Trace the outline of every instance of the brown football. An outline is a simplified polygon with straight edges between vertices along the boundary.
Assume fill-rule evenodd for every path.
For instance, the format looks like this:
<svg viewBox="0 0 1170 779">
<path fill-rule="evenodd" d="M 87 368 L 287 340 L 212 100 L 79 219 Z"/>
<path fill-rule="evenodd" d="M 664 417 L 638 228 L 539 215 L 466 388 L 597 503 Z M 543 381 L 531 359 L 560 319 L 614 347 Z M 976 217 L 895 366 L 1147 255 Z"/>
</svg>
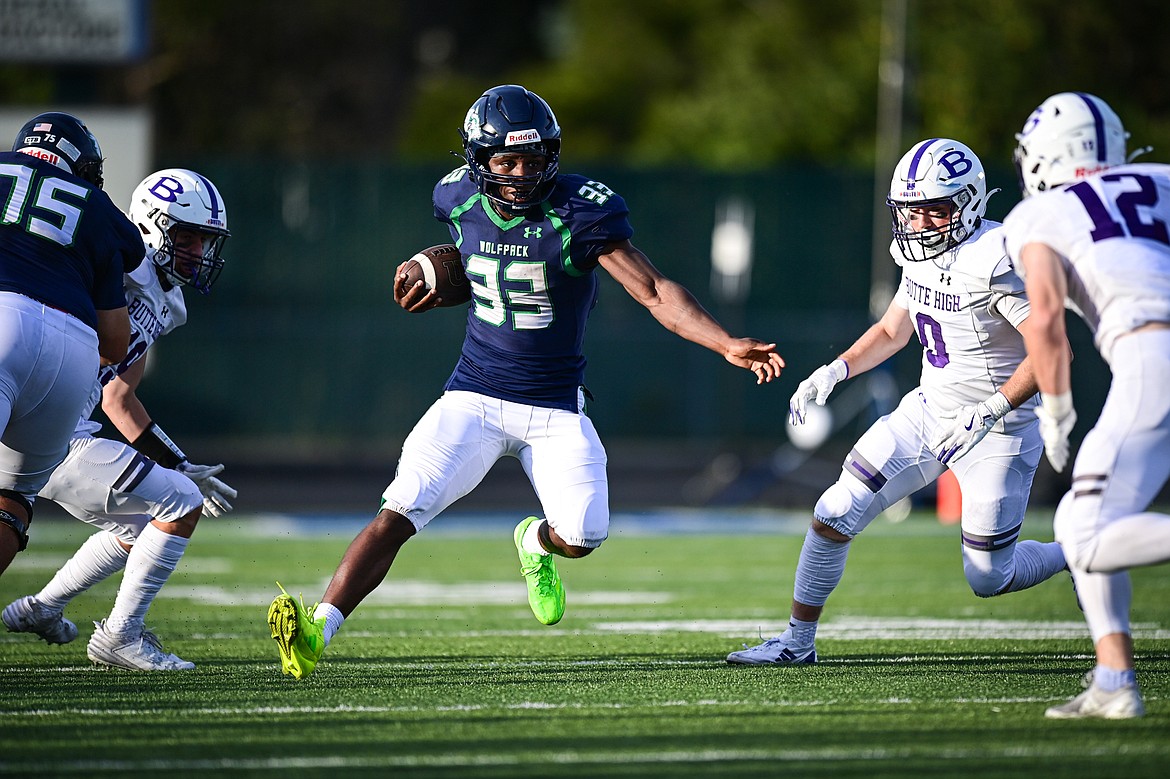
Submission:
<svg viewBox="0 0 1170 779">
<path fill-rule="evenodd" d="M 442 299 L 442 306 L 454 306 L 468 302 L 471 297 L 471 288 L 463 268 L 459 250 L 452 244 L 441 244 L 426 248 L 412 256 L 403 269 L 407 277 L 406 284 L 408 288 L 421 278 L 428 289 L 436 289 Z"/>
</svg>

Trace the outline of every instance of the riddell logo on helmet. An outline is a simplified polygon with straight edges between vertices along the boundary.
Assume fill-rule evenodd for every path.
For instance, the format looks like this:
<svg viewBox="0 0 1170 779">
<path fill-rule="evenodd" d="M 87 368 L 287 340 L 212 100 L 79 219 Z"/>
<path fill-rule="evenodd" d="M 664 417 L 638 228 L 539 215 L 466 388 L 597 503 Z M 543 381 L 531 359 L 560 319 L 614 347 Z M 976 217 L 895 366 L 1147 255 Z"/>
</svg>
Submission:
<svg viewBox="0 0 1170 779">
<path fill-rule="evenodd" d="M 1099 165 L 1092 167 L 1085 167 L 1077 168 L 1074 173 L 1075 177 L 1079 179 L 1094 175 L 1108 169 L 1108 166 L 1104 165 Z"/>
<path fill-rule="evenodd" d="M 43 148 L 30 146 L 18 150 L 23 153 L 43 160 L 58 166 L 62 166 L 63 160 L 60 156 Z"/>
<path fill-rule="evenodd" d="M 534 129 L 517 131 L 511 131 L 507 134 L 504 145 L 509 146 L 537 142 L 541 141 L 541 137 L 538 131 Z"/>
</svg>

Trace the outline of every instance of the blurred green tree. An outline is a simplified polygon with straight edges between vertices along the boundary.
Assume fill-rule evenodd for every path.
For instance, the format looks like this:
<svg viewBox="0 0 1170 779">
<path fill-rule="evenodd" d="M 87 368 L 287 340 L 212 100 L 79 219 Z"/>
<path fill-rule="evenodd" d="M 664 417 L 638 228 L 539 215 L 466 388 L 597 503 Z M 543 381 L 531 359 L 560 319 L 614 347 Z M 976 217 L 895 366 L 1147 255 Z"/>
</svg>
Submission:
<svg viewBox="0 0 1170 779">
<path fill-rule="evenodd" d="M 439 160 L 458 144 L 456 132 L 464 110 L 483 89 L 498 83 L 521 82 L 548 98 L 566 128 L 570 158 L 628 164 L 697 166 L 717 170 L 761 169 L 785 160 L 868 168 L 874 162 L 879 50 L 883 5 L 897 0 L 521 0 L 488 9 L 470 0 L 425 4 L 401 0 L 349 3 L 321 0 L 287 3 L 202 0 L 152 4 L 152 51 L 142 63 L 97 67 L 0 63 L 0 93 L 7 104 L 79 101 L 149 104 L 157 120 L 159 157 L 170 159 L 193 153 L 270 154 L 299 158 Z M 1170 4 L 1159 0 L 988 0 L 946 3 L 907 0 L 903 147 L 925 135 L 958 136 L 990 160 L 1009 160 L 1014 134 L 1031 108 L 1056 90 L 1085 90 L 1101 95 L 1117 109 L 1138 144 L 1170 149 L 1170 61 L 1163 54 Z"/>
</svg>

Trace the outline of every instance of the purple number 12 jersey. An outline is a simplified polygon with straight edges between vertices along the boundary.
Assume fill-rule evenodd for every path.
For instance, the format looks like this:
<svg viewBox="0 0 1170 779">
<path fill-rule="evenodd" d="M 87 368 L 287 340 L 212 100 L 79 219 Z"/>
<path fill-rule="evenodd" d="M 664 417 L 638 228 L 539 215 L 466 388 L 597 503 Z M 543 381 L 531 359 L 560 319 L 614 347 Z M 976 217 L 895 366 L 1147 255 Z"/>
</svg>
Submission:
<svg viewBox="0 0 1170 779">
<path fill-rule="evenodd" d="M 598 282 L 593 272 L 607 246 L 632 237 L 625 201 L 604 185 L 579 175 L 560 175 L 547 199 L 519 217 L 503 218 L 479 191 L 464 165 L 446 176 L 436 185 L 433 195 L 435 217 L 448 225 L 473 290 L 461 356 L 444 389 L 465 390 L 524 404 L 576 411 L 586 363 L 582 350 L 587 319 L 597 300 Z"/>
</svg>

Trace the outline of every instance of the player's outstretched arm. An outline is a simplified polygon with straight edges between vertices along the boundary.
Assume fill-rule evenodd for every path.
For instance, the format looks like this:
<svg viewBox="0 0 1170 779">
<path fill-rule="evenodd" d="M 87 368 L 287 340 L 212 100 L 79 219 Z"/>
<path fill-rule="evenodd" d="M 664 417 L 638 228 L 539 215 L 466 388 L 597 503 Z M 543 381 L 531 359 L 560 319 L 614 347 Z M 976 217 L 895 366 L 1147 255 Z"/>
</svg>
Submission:
<svg viewBox="0 0 1170 779">
<path fill-rule="evenodd" d="M 803 424 L 806 417 L 807 404 L 811 401 L 823 406 L 836 385 L 842 381 L 865 372 L 880 364 L 903 348 L 908 342 L 914 330 L 907 311 L 892 301 L 878 323 L 874 324 L 834 361 L 820 367 L 798 385 L 797 390 L 790 399 L 789 418 L 792 424 Z"/>
<path fill-rule="evenodd" d="M 730 363 L 753 372 L 757 377 L 757 383 L 769 382 L 778 377 L 785 365 L 783 358 L 776 353 L 776 344 L 753 339 L 732 337 L 685 287 L 665 277 L 643 253 L 626 240 L 611 245 L 599 259 L 601 265 L 631 296 L 645 307 L 663 327 L 681 337 L 719 353 Z"/>
</svg>

